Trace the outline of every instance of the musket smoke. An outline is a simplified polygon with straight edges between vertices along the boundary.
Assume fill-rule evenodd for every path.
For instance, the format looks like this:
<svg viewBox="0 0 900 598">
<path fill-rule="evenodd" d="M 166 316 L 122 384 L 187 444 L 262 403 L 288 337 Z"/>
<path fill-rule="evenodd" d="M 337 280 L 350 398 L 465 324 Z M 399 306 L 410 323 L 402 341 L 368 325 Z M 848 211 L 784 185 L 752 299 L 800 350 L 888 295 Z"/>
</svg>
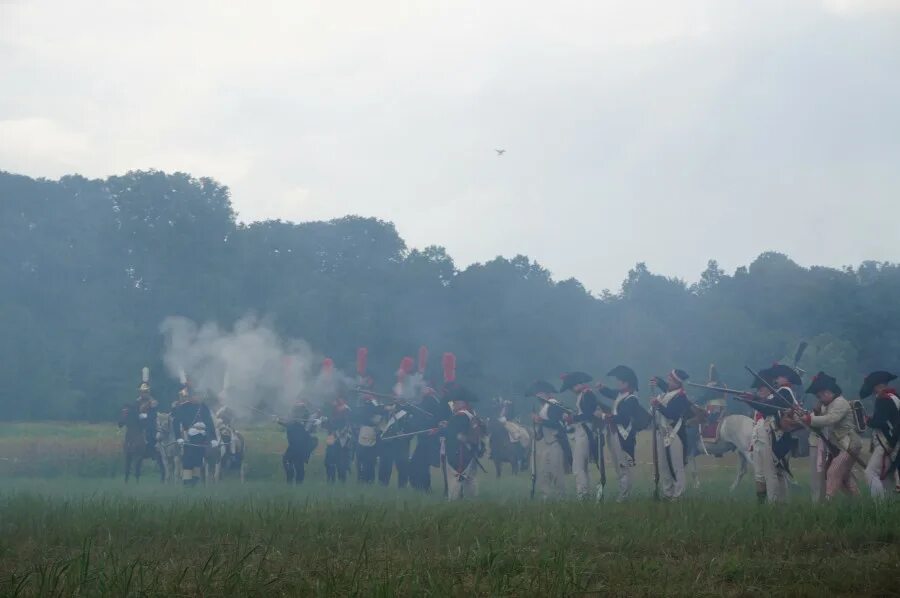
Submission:
<svg viewBox="0 0 900 598">
<path fill-rule="evenodd" d="M 195 392 L 210 393 L 220 396 L 221 401 L 243 416 L 252 416 L 256 406 L 263 402 L 279 413 L 287 413 L 290 406 L 299 399 L 315 402 L 335 387 L 345 377 L 336 370 L 325 376 L 319 371 L 323 358 L 316 355 L 306 342 L 296 339 L 282 339 L 266 322 L 249 315 L 237 321 L 231 330 L 224 330 L 214 323 L 199 325 L 187 318 L 171 316 L 162 321 L 160 329 L 165 338 L 164 364 L 170 375 L 177 377 L 184 370 Z"/>
</svg>

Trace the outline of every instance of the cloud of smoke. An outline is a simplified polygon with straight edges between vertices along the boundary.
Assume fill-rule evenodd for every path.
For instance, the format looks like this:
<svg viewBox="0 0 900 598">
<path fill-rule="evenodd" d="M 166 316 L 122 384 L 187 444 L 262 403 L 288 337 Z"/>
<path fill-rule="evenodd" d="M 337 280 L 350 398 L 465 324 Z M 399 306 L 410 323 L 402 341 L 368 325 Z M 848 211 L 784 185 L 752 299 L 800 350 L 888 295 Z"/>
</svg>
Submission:
<svg viewBox="0 0 900 598">
<path fill-rule="evenodd" d="M 281 338 L 266 321 L 248 315 L 237 321 L 231 330 L 223 329 L 214 323 L 197 324 L 187 318 L 171 316 L 162 321 L 160 329 L 165 338 L 164 364 L 169 374 L 175 379 L 185 372 L 195 392 L 216 395 L 240 417 L 259 417 L 259 405 L 265 406 L 266 413 L 285 415 L 293 403 L 301 399 L 320 408 L 339 385 L 346 382 L 345 377 L 336 370 L 329 374 L 322 373 L 321 366 L 323 359 L 303 340 Z"/>
</svg>

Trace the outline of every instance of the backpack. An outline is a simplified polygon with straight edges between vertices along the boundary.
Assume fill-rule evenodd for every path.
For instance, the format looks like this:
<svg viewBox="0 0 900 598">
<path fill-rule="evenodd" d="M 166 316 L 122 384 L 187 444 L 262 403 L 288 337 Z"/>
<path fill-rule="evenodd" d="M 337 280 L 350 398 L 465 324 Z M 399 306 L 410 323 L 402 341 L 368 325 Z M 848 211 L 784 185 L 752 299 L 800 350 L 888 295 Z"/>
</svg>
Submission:
<svg viewBox="0 0 900 598">
<path fill-rule="evenodd" d="M 649 427 L 652 421 L 652 416 L 637 399 L 635 396 L 636 407 L 632 419 L 633 432 L 641 431 Z"/>
</svg>

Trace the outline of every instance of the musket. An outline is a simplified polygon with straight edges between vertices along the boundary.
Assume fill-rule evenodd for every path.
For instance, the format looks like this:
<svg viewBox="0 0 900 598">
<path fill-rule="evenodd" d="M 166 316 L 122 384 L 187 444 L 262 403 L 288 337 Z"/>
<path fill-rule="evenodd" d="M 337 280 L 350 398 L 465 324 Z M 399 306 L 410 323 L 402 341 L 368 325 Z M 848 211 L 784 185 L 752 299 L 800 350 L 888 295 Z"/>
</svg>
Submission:
<svg viewBox="0 0 900 598">
<path fill-rule="evenodd" d="M 659 500 L 659 482 L 660 478 L 658 452 L 658 440 L 657 436 L 658 426 L 656 414 L 656 408 L 654 405 L 651 409 L 652 429 L 652 458 L 654 474 L 654 484 L 653 499 L 657 501 Z"/>
<path fill-rule="evenodd" d="M 831 454 L 838 455 L 842 450 L 827 438 L 822 432 L 797 419 L 793 419 L 793 421 L 800 425 L 823 441 Z M 762 377 L 748 366 L 745 366 L 745 369 L 766 386 L 774 395 L 778 395 L 778 390 L 773 387 L 766 379 Z M 847 451 L 849 455 L 853 458 L 856 463 L 865 469 L 868 465 L 857 455 Z"/>
<path fill-rule="evenodd" d="M 427 433 L 432 433 L 440 429 L 435 427 L 407 433 L 403 433 L 385 437 L 382 437 L 380 440 L 384 441 L 415 436 Z"/>
<path fill-rule="evenodd" d="M 751 400 L 757 397 L 753 393 L 746 391 L 741 391 L 724 387 L 714 387 L 707 385 L 689 382 L 685 382 L 685 385 L 698 388 L 700 389 L 711 390 L 718 393 L 736 396 Z"/>
<path fill-rule="evenodd" d="M 447 466 L 446 449 L 446 442 L 444 437 L 441 437 L 440 442 L 440 462 L 444 486 L 443 490 L 444 498 L 448 498 L 449 494 Z"/>
<path fill-rule="evenodd" d="M 564 411 L 570 414 L 574 414 L 575 413 L 574 409 L 568 407 L 563 404 L 557 400 L 551 400 L 540 396 L 536 396 L 537 399 L 542 401 L 550 405 L 554 405 L 558 407 Z"/>
<path fill-rule="evenodd" d="M 789 412 L 793 409 L 789 407 L 780 407 L 763 402 L 745 398 L 741 396 L 732 396 L 732 398 L 757 409 L 761 407 L 779 412 Z"/>
<path fill-rule="evenodd" d="M 532 451 L 531 487 L 530 498 L 534 499 L 535 495 L 537 478 L 537 458 L 536 454 L 537 438 L 537 423 L 532 419 L 532 445 L 531 449 Z M 534 415 L 534 410 L 532 410 L 532 414 Z"/>
<path fill-rule="evenodd" d="M 390 402 L 398 404 L 405 407 L 409 407 L 414 409 L 429 417 L 434 417 L 433 414 L 406 399 L 399 398 L 393 395 L 375 392 L 362 388 L 357 388 L 356 391 L 360 394 L 366 394 L 378 398 L 384 399 Z"/>
</svg>

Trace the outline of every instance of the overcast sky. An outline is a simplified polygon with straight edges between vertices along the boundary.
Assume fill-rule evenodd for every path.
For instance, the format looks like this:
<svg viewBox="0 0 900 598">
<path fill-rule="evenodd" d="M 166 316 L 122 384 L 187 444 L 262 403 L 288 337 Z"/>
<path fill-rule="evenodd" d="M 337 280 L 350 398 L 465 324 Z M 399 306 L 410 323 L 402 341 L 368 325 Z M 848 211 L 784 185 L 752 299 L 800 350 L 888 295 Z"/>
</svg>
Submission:
<svg viewBox="0 0 900 598">
<path fill-rule="evenodd" d="M 502 255 L 528 254 L 561 278 L 576 276 L 592 290 L 617 289 L 630 267 L 643 260 L 655 271 L 694 280 L 713 257 L 729 272 L 766 250 L 784 251 L 802 264 L 846 265 L 867 259 L 900 260 L 897 219 L 900 214 L 900 0 L 650 0 L 529 2 L 521 0 L 255 2 L 131 2 L 0 0 L 0 169 L 54 178 L 71 172 L 93 177 L 151 168 L 211 176 L 230 186 L 240 219 L 320 220 L 352 213 L 392 220 L 410 246 L 444 245 L 460 266 Z"/>
</svg>

